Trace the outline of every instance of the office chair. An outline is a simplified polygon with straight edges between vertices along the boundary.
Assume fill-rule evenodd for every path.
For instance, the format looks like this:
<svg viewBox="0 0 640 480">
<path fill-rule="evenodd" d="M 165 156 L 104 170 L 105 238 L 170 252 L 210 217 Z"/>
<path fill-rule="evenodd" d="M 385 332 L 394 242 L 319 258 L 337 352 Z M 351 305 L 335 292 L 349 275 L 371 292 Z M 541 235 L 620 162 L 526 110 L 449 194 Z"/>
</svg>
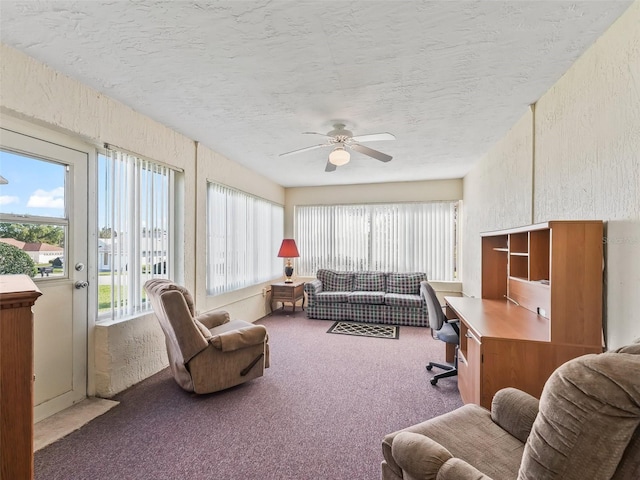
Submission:
<svg viewBox="0 0 640 480">
<path fill-rule="evenodd" d="M 442 341 L 456 346 L 453 365 L 431 362 L 425 367 L 429 372 L 434 366 L 446 371 L 434 375 L 430 381 L 432 385 L 436 385 L 439 379 L 458 375 L 457 368 L 458 348 L 460 335 L 459 328 L 459 322 L 455 319 L 446 319 L 443 309 L 438 300 L 435 292 L 431 285 L 425 282 L 424 286 L 426 290 L 425 297 L 427 305 L 429 322 L 431 328 L 437 338 Z"/>
</svg>

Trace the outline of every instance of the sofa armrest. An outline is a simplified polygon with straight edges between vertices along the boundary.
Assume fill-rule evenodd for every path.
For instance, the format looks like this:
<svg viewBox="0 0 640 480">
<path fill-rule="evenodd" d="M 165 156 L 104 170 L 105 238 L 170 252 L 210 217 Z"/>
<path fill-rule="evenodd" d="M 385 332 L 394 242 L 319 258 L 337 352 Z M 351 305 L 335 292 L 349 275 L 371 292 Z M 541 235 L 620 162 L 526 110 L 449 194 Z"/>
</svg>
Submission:
<svg viewBox="0 0 640 480">
<path fill-rule="evenodd" d="M 452 458 L 451 453 L 445 448 L 430 438 L 426 436 L 416 433 L 405 431 L 396 435 L 393 440 L 392 449 L 392 454 L 393 458 L 402 471 L 407 473 L 409 478 L 434 479 L 438 476 L 438 472 L 445 463 Z"/>
<path fill-rule="evenodd" d="M 206 327 L 210 329 L 229 322 L 230 320 L 230 316 L 228 312 L 220 310 L 214 311 L 208 311 L 196 316 L 195 319 L 202 323 Z"/>
<path fill-rule="evenodd" d="M 305 283 L 304 289 L 307 294 L 308 305 L 313 305 L 315 300 L 315 295 L 323 291 L 323 286 L 321 281 L 317 279 L 313 279 L 315 280 Z"/>
<path fill-rule="evenodd" d="M 317 279 L 312 280 L 312 281 L 305 283 L 305 291 L 309 294 L 315 294 L 319 293 L 323 291 L 323 286 L 321 281 Z"/>
<path fill-rule="evenodd" d="M 267 337 L 267 329 L 262 325 L 252 325 L 212 336 L 209 341 L 214 347 L 224 352 L 233 351 L 252 346 L 264 343 Z"/>
<path fill-rule="evenodd" d="M 513 436 L 525 444 L 530 433 L 535 419 L 538 413 L 538 408 L 539 400 L 529 394 L 514 388 L 509 387 L 500 390 L 496 393 L 493 399 L 491 409 L 491 417 L 494 422 Z"/>
<path fill-rule="evenodd" d="M 492 480 L 491 477 L 487 476 L 471 465 L 459 458 L 453 458 L 443 464 L 443 465 L 438 474 L 437 480 Z"/>
</svg>

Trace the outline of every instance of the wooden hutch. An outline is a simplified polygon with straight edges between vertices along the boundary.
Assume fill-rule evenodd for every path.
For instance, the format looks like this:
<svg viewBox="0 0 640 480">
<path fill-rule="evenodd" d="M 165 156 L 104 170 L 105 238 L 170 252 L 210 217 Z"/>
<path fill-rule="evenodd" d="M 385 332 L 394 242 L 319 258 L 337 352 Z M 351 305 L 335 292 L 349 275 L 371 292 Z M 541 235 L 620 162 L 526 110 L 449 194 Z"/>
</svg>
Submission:
<svg viewBox="0 0 640 480">
<path fill-rule="evenodd" d="M 551 221 L 546 223 L 482 234 L 482 299 L 447 297 L 448 316 L 461 319 L 461 338 L 459 352 L 459 389 L 465 403 L 476 403 L 490 409 L 492 398 L 499 389 L 509 386 L 518 388 L 539 398 L 544 384 L 552 372 L 564 362 L 581 355 L 603 352 L 602 308 L 603 260 L 603 225 L 601 221 Z"/>
</svg>

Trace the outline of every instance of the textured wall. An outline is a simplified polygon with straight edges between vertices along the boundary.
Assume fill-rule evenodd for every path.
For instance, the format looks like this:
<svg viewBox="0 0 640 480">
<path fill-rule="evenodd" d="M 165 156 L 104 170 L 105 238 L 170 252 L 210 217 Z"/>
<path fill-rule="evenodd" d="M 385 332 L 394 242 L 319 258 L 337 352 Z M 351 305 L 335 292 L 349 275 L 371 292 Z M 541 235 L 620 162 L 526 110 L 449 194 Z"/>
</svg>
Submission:
<svg viewBox="0 0 640 480">
<path fill-rule="evenodd" d="M 532 182 L 532 167 L 531 158 L 533 141 L 531 121 L 532 113 L 528 107 L 526 112 L 511 130 L 492 149 L 464 179 L 463 247 L 462 266 L 464 291 L 466 295 L 480 297 L 481 291 L 480 232 L 531 224 Z"/>
<path fill-rule="evenodd" d="M 136 153 L 186 170 L 194 167 L 195 146 L 192 140 L 142 115 L 128 107 L 62 74 L 10 47 L 0 43 L 0 77 L 2 81 L 0 100 L 3 110 L 11 112 L 45 125 L 80 137 L 92 143 L 111 143 Z"/>
<path fill-rule="evenodd" d="M 535 201 L 534 216 L 537 222 L 547 218 L 570 219 L 581 218 L 606 220 L 605 246 L 606 336 L 609 347 L 619 346 L 640 335 L 640 210 L 640 2 L 636 2 L 573 66 L 538 103 L 536 113 Z"/>
<path fill-rule="evenodd" d="M 154 315 L 147 315 L 130 321 L 125 321 L 107 325 L 97 325 L 94 330 L 96 367 L 94 377 L 97 396 L 108 398 L 144 379 L 152 375 L 168 365 L 168 361 L 163 333 L 157 320 Z"/>
<path fill-rule="evenodd" d="M 608 347 L 614 348 L 640 336 L 640 298 L 637 294 L 640 289 L 640 2 L 636 2 L 566 73 L 535 105 L 535 156 L 531 149 L 533 118 L 528 112 L 514 128 L 464 179 L 465 216 L 464 291 L 470 295 L 480 295 L 480 231 L 558 219 L 600 219 L 605 221 L 606 294 L 605 329 Z M 526 170 L 535 172 L 524 183 Z M 533 202 L 526 197 L 533 192 Z"/>
</svg>

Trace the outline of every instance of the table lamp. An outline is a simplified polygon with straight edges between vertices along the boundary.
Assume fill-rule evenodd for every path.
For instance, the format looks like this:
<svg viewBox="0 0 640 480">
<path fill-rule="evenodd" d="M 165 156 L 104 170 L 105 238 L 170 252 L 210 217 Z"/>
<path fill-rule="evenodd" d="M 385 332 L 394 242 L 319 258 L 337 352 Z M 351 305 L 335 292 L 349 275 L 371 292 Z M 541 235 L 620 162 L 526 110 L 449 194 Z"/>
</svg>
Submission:
<svg viewBox="0 0 640 480">
<path fill-rule="evenodd" d="M 293 273 L 293 267 L 291 262 L 291 258 L 299 257 L 299 253 L 294 239 L 283 239 L 280 249 L 278 253 L 278 257 L 287 258 L 287 262 L 285 268 L 285 277 L 286 275 L 285 283 L 294 283 L 291 277 Z"/>
</svg>

